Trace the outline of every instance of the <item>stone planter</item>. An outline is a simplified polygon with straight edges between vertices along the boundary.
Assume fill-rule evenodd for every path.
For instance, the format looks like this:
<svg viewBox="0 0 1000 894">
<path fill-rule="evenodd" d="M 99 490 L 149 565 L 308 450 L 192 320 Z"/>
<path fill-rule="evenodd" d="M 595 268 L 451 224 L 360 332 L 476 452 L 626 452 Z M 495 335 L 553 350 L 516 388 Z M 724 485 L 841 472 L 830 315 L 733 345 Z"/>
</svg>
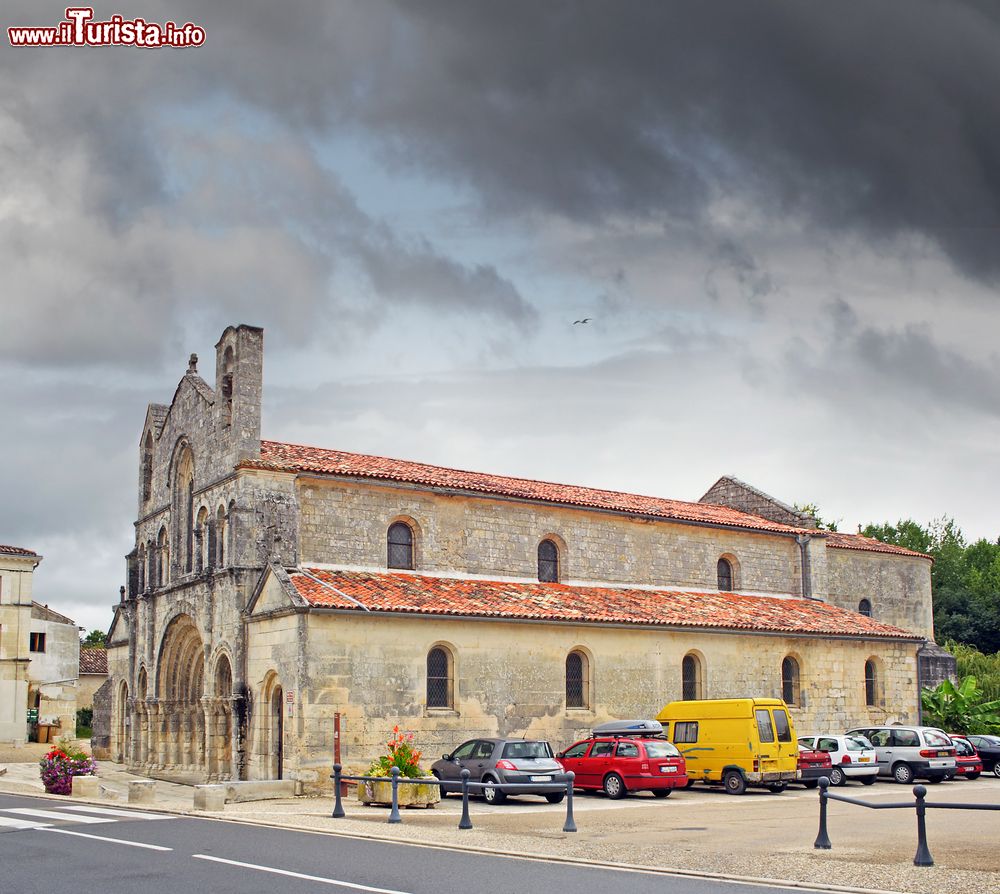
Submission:
<svg viewBox="0 0 1000 894">
<path fill-rule="evenodd" d="M 397 796 L 399 807 L 431 807 L 440 801 L 440 787 L 435 777 L 421 777 L 421 783 L 399 782 Z M 367 805 L 392 806 L 392 784 L 390 779 L 375 781 L 362 781 L 357 784 L 357 800 Z"/>
</svg>

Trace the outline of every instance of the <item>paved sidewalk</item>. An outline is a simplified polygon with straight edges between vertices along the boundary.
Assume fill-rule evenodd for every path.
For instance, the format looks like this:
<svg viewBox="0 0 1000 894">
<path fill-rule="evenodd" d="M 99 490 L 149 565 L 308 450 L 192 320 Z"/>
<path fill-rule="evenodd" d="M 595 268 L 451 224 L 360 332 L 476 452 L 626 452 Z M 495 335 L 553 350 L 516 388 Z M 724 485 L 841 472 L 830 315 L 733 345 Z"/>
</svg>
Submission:
<svg viewBox="0 0 1000 894">
<path fill-rule="evenodd" d="M 346 819 L 332 820 L 333 797 L 284 799 L 226 805 L 225 811 L 197 815 L 330 834 L 339 834 L 553 859 L 590 861 L 758 879 L 771 879 L 861 890 L 951 894 L 958 890 L 1000 893 L 1000 857 L 993 843 L 1000 833 L 1000 812 L 928 811 L 928 839 L 936 865 L 928 868 L 912 866 L 916 843 L 914 811 L 873 811 L 831 801 L 829 822 L 833 851 L 814 851 L 818 814 L 817 793 L 794 787 L 781 795 L 754 792 L 738 798 L 699 786 L 661 801 L 642 794 L 615 802 L 593 794 L 575 796 L 577 833 L 562 833 L 566 805 L 549 805 L 535 798 L 515 799 L 500 807 L 491 807 L 476 799 L 470 803 L 474 830 L 458 831 L 461 799 L 453 795 L 431 810 L 402 810 L 403 824 L 387 825 L 388 811 L 345 799 Z M 929 800 L 1000 804 L 1000 780 L 985 777 L 975 782 L 959 781 L 930 788 Z M 192 787 L 157 780 L 155 809 L 192 814 Z M 0 791 L 42 794 L 36 764 L 9 764 L 8 774 L 0 777 Z M 870 788 L 852 784 L 836 791 L 868 801 L 911 801 L 910 787 L 881 783 Z M 103 761 L 98 765 L 104 798 L 126 801 L 129 780 L 142 779 Z"/>
</svg>

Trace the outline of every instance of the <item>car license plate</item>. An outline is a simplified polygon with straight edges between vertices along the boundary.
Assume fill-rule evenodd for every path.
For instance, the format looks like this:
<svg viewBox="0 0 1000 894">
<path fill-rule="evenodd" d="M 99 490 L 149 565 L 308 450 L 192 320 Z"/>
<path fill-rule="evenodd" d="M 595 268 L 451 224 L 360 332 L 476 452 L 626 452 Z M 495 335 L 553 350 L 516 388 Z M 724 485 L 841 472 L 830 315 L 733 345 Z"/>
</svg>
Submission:
<svg viewBox="0 0 1000 894">
<path fill-rule="evenodd" d="M 530 782 L 542 783 L 551 781 L 551 777 L 547 776 L 530 776 Z"/>
<path fill-rule="evenodd" d="M 672 766 L 660 766 L 660 773 L 671 773 L 676 772 L 676 767 Z"/>
<path fill-rule="evenodd" d="M 948 757 L 949 753 L 946 751 L 939 751 L 938 753 L 938 757 Z"/>
<path fill-rule="evenodd" d="M 863 757 L 859 758 L 859 763 L 863 763 L 870 762 L 871 759 L 868 757 Z"/>
</svg>

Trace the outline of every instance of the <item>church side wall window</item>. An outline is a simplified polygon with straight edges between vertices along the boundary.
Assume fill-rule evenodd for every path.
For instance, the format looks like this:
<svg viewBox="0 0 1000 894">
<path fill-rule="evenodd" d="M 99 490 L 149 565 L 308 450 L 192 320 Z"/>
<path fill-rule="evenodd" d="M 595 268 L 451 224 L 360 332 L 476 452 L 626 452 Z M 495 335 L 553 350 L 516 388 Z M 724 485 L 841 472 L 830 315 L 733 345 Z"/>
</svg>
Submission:
<svg viewBox="0 0 1000 894">
<path fill-rule="evenodd" d="M 427 708 L 453 708 L 453 662 L 450 654 L 444 647 L 436 646 L 429 651 L 427 657 L 427 681 L 426 702 Z"/>
<path fill-rule="evenodd" d="M 782 692 L 782 700 L 789 705 L 799 705 L 801 701 L 799 664 L 795 658 L 788 656 L 783 659 L 781 666 Z"/>
<path fill-rule="evenodd" d="M 566 679 L 566 708 L 589 708 L 590 680 L 588 657 L 578 649 L 569 653 L 566 659 L 565 675 Z"/>
<path fill-rule="evenodd" d="M 538 581 L 543 582 L 559 582 L 559 556 L 558 547 L 552 539 L 544 539 L 539 543 L 537 553 L 537 561 Z"/>
<path fill-rule="evenodd" d="M 872 617 L 872 604 L 866 597 L 860 600 L 858 611 L 862 615 L 868 617 Z"/>
<path fill-rule="evenodd" d="M 402 522 L 396 522 L 389 527 L 387 534 L 387 568 L 411 570 L 414 568 L 413 547 L 413 532 L 409 525 Z"/>
<path fill-rule="evenodd" d="M 865 664 L 865 693 L 866 705 L 869 707 L 875 707 L 879 705 L 880 701 L 880 688 L 881 684 L 878 665 L 874 659 L 868 659 Z"/>
<path fill-rule="evenodd" d="M 733 567 L 729 560 L 720 557 L 717 564 L 717 585 L 720 592 L 733 592 Z"/>
<path fill-rule="evenodd" d="M 696 700 L 704 697 L 703 676 L 702 662 L 699 657 L 693 654 L 687 654 L 682 661 L 682 700 Z"/>
</svg>

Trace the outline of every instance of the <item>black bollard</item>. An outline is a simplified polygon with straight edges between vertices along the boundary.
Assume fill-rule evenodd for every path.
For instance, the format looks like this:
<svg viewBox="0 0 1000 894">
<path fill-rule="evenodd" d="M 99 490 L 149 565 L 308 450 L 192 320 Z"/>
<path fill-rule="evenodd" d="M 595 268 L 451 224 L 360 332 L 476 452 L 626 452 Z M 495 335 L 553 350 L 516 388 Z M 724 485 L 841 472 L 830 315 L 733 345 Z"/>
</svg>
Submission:
<svg viewBox="0 0 1000 894">
<path fill-rule="evenodd" d="M 342 804 L 341 793 L 341 784 L 342 766 L 338 763 L 333 766 L 334 771 L 333 775 L 335 791 L 335 803 L 332 815 L 333 818 L 341 818 L 345 817 L 345 812 Z"/>
<path fill-rule="evenodd" d="M 916 808 L 918 841 L 917 850 L 913 862 L 917 866 L 933 866 L 934 862 L 929 850 L 927 842 L 925 817 L 926 811 L 925 801 L 926 789 L 924 785 L 917 785 L 912 788 L 916 801 Z"/>
<path fill-rule="evenodd" d="M 402 822 L 398 807 L 398 788 L 400 771 L 398 767 L 394 766 L 391 769 L 391 777 L 392 799 L 390 815 L 388 819 L 388 824 L 394 824 Z"/>
<path fill-rule="evenodd" d="M 818 780 L 820 806 L 819 823 L 819 829 L 817 837 L 814 844 L 814 849 L 832 849 L 832 844 L 829 837 L 827 829 L 827 809 L 828 795 L 827 790 L 829 786 L 830 782 L 828 777 L 824 776 Z"/>
<path fill-rule="evenodd" d="M 566 798 L 567 802 L 566 819 L 563 828 L 563 832 L 577 832 L 577 827 L 575 823 L 573 811 L 573 786 L 575 775 L 574 771 L 569 771 L 566 775 Z"/>
<path fill-rule="evenodd" d="M 467 768 L 463 768 L 461 772 L 462 782 L 462 815 L 458 827 L 461 830 L 472 829 L 473 827 L 469 813 L 469 784 L 470 772 Z"/>
</svg>

